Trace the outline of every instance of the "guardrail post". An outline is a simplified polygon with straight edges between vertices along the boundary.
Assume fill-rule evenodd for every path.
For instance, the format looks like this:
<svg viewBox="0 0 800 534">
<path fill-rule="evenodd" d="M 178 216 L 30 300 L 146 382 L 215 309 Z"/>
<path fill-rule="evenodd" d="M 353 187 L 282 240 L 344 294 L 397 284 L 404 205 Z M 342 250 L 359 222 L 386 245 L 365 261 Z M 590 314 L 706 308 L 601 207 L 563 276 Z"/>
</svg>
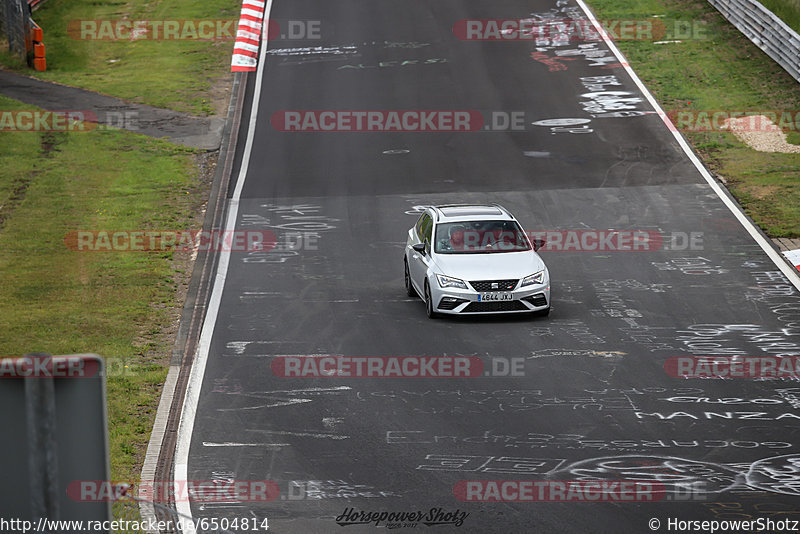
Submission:
<svg viewBox="0 0 800 534">
<path fill-rule="evenodd" d="M 0 3 L 0 44 L 7 39 L 7 4 L 6 0 L 2 0 Z"/>
<path fill-rule="evenodd" d="M 40 71 L 46 70 L 45 52 L 42 29 L 31 18 L 32 3 L 27 0 L 0 0 L 0 47 L 7 38 L 9 51 L 14 55 L 25 59 L 29 65 Z"/>
<path fill-rule="evenodd" d="M 5 28 L 9 49 L 12 54 L 17 54 L 24 58 L 25 50 L 24 17 L 25 11 L 23 11 L 23 0 L 4 0 Z M 24 9 L 27 10 L 27 5 Z"/>
</svg>

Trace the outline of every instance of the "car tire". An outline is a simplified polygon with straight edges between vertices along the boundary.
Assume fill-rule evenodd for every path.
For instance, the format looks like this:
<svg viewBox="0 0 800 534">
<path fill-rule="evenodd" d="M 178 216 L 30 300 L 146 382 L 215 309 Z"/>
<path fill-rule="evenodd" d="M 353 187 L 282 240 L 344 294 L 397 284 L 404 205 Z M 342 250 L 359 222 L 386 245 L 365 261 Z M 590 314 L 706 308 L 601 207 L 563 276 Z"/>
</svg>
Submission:
<svg viewBox="0 0 800 534">
<path fill-rule="evenodd" d="M 546 309 L 533 312 L 532 315 L 534 317 L 545 317 L 549 315 L 551 307 L 549 305 Z"/>
<path fill-rule="evenodd" d="M 410 274 L 407 261 L 408 260 L 404 259 L 404 276 L 405 286 L 406 292 L 408 297 L 412 297 L 413 298 L 418 296 L 411 282 Z"/>
<path fill-rule="evenodd" d="M 429 319 L 433 319 L 437 318 L 438 314 L 434 311 L 434 307 L 430 290 L 428 282 L 426 280 L 424 288 L 424 292 L 425 296 L 424 298 L 426 306 L 426 313 Z"/>
</svg>

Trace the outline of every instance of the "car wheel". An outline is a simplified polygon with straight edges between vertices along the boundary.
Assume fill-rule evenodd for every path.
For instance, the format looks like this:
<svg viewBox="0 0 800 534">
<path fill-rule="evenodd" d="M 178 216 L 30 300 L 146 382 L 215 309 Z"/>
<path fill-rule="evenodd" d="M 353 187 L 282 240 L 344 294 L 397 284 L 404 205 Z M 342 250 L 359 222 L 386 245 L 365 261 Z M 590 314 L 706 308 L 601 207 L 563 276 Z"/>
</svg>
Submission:
<svg viewBox="0 0 800 534">
<path fill-rule="evenodd" d="M 426 280 L 424 288 L 425 299 L 427 317 L 432 319 L 438 317 L 438 314 L 434 310 L 434 306 L 430 290 L 429 285 Z"/>
<path fill-rule="evenodd" d="M 408 297 L 417 297 L 417 293 L 412 284 L 408 267 L 407 260 L 404 259 L 404 275 L 405 287 Z"/>
<path fill-rule="evenodd" d="M 532 315 L 534 317 L 545 317 L 549 315 L 551 307 L 549 305 L 546 309 L 533 312 Z"/>
</svg>

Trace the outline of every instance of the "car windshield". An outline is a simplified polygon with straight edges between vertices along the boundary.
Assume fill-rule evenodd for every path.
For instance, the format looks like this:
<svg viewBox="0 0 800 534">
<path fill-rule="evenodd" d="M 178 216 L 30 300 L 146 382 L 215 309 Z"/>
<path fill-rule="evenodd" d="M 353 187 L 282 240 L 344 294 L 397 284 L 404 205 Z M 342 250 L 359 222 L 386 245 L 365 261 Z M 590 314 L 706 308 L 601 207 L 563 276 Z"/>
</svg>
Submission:
<svg viewBox="0 0 800 534">
<path fill-rule="evenodd" d="M 495 253 L 527 251 L 532 249 L 529 241 L 516 221 L 474 221 L 447 223 L 438 224 L 436 228 L 435 245 L 435 252 L 441 254 Z"/>
</svg>

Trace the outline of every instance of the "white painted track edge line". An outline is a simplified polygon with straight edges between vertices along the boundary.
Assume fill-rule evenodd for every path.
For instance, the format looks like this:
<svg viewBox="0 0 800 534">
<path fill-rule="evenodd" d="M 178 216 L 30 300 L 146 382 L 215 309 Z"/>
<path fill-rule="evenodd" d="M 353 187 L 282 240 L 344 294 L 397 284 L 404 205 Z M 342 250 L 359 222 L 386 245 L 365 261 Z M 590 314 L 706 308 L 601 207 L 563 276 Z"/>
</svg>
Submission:
<svg viewBox="0 0 800 534">
<path fill-rule="evenodd" d="M 795 287 L 800 291 L 800 274 L 788 264 L 772 245 L 747 217 L 740 208 L 728 195 L 711 175 L 693 151 L 684 137 L 673 124 L 664 111 L 619 50 L 603 29 L 599 22 L 583 0 L 576 0 L 608 47 L 617 58 L 625 70 L 639 89 L 659 115 L 667 128 L 673 135 L 685 153 L 712 189 L 769 257 Z"/>
<path fill-rule="evenodd" d="M 221 251 L 213 288 L 196 353 L 189 376 L 178 432 L 174 468 L 174 479 L 176 496 L 180 494 L 177 485 L 180 481 L 186 481 L 188 476 L 188 458 L 198 402 L 214 329 L 219 310 L 230 260 L 230 251 Z M 269 42 L 264 38 L 262 45 L 261 60 L 258 67 L 248 126 L 248 134 L 235 189 L 229 204 L 225 227 L 225 231 L 234 231 L 238 215 L 239 201 L 249 166 L 249 161 L 252 150 L 260 100 L 260 93 L 266 61 L 266 50 Z M 193 519 L 190 501 L 181 500 L 175 504 L 177 512 L 182 516 Z M 193 521 L 187 521 L 183 530 L 186 534 L 196 534 Z M 270 16 L 273 0 L 268 0 L 264 12 L 265 20 Z"/>
</svg>

